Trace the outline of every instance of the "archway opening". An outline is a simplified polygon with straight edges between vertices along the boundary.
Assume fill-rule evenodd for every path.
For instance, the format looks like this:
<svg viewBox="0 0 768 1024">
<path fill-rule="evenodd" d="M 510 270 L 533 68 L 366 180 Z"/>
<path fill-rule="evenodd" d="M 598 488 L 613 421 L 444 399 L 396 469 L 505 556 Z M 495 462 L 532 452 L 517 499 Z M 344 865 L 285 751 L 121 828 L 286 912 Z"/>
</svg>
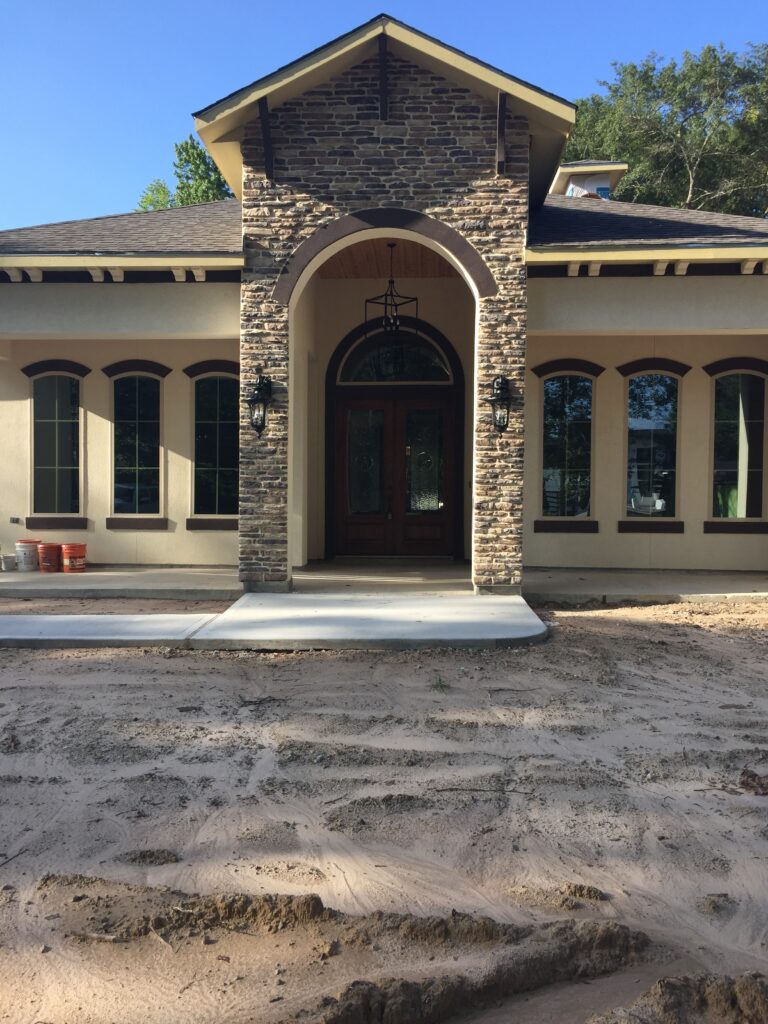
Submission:
<svg viewBox="0 0 768 1024">
<path fill-rule="evenodd" d="M 464 558 L 470 552 L 472 437 L 472 411 L 476 308 L 474 296 L 458 271 L 439 253 L 414 239 L 382 235 L 353 242 L 317 265 L 291 309 L 291 432 L 290 543 L 292 565 L 342 555 Z M 419 317 L 401 317 L 401 329 L 393 335 L 365 317 L 365 298 L 384 290 L 389 274 L 388 242 L 396 241 L 394 272 L 400 290 L 419 299 Z"/>
</svg>

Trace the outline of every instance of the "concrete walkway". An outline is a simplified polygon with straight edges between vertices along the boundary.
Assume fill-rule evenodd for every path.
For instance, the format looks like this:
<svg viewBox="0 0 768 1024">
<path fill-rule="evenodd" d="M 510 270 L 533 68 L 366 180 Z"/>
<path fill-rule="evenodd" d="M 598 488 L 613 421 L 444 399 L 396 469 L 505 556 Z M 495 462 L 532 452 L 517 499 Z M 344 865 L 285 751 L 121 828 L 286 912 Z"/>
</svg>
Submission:
<svg viewBox="0 0 768 1024">
<path fill-rule="evenodd" d="M 522 598 L 426 593 L 415 596 L 264 594 L 246 594 L 222 614 L 52 615 L 0 615 L 0 647 L 62 648 L 67 647 L 117 647 L 153 645 L 198 649 L 295 650 L 318 649 L 357 649 L 509 646 L 539 642 L 547 637 L 547 628 Z"/>
</svg>

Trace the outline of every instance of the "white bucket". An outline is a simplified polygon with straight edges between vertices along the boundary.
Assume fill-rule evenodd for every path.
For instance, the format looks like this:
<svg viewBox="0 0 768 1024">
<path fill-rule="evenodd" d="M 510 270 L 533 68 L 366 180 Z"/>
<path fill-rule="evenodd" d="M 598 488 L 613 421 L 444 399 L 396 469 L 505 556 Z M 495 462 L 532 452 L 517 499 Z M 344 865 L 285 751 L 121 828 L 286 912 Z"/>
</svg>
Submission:
<svg viewBox="0 0 768 1024">
<path fill-rule="evenodd" d="M 28 541 L 20 541 L 15 544 L 17 568 L 19 572 L 28 572 L 37 571 L 39 566 L 38 559 L 37 541 Z"/>
<path fill-rule="evenodd" d="M 8 572 L 9 571 L 15 571 L 17 567 L 17 560 L 15 554 L 2 554 L 0 557 L 0 563 L 2 567 L 2 571 Z"/>
</svg>

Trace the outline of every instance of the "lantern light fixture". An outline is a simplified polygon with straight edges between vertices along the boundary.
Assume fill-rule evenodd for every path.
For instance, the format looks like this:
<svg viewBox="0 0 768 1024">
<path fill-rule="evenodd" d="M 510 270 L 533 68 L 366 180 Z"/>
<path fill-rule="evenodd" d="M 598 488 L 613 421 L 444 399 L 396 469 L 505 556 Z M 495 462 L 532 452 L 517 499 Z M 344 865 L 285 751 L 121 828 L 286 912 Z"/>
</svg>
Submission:
<svg viewBox="0 0 768 1024">
<path fill-rule="evenodd" d="M 384 293 L 365 300 L 365 321 L 368 334 L 371 330 L 380 329 L 388 333 L 397 333 L 401 328 L 400 311 L 412 305 L 416 322 L 418 323 L 418 298 L 400 295 L 395 286 L 393 267 L 394 250 L 396 246 L 396 242 L 387 242 L 390 253 L 390 268 L 388 286 Z"/>
<path fill-rule="evenodd" d="M 511 392 L 509 379 L 503 376 L 496 376 L 492 382 L 491 395 L 487 401 L 491 403 L 493 424 L 496 431 L 501 434 L 508 429 L 511 403 Z"/>
<path fill-rule="evenodd" d="M 260 438 L 266 426 L 268 410 L 272 402 L 272 382 L 269 376 L 260 374 L 257 378 L 252 391 L 245 401 L 249 408 L 251 423 Z"/>
</svg>

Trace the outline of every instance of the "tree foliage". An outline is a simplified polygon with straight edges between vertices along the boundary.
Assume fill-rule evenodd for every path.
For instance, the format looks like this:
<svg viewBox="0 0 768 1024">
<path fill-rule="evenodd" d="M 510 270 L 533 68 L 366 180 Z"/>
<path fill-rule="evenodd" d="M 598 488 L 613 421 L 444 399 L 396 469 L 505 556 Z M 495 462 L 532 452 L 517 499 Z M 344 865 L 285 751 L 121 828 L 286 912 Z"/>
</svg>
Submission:
<svg viewBox="0 0 768 1024">
<path fill-rule="evenodd" d="M 697 54 L 686 52 L 681 62 L 667 61 L 653 53 L 640 63 L 614 63 L 614 81 L 598 83 L 606 90 L 601 94 L 594 94 L 579 103 L 575 129 L 566 149 L 565 160 L 596 159 L 623 160 L 631 167 L 614 192 L 614 199 L 756 216 L 768 216 L 768 45 L 762 43 L 740 54 L 710 45 Z"/>
<path fill-rule="evenodd" d="M 173 166 L 176 179 L 175 191 L 162 179 L 154 179 L 145 189 L 139 200 L 138 209 L 144 211 L 191 205 L 230 198 L 233 194 L 210 155 L 192 135 L 174 146 L 175 158 Z"/>
</svg>

